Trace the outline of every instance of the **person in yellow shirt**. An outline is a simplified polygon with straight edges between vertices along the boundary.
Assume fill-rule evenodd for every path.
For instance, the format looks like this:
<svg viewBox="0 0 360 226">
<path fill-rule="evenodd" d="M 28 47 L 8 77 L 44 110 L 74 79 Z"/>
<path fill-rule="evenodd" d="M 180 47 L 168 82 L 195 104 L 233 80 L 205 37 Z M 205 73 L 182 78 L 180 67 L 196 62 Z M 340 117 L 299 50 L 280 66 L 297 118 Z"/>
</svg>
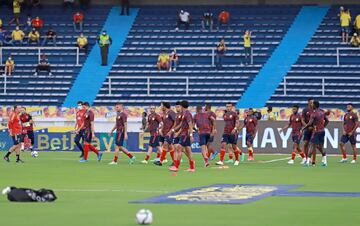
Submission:
<svg viewBox="0 0 360 226">
<path fill-rule="evenodd" d="M 274 114 L 272 106 L 268 106 L 267 109 L 267 120 L 272 121 L 276 121 L 276 115 Z"/>
<path fill-rule="evenodd" d="M 360 43 L 360 37 L 358 37 L 357 33 L 354 33 L 352 39 L 351 37 L 350 43 L 352 47 L 359 47 Z"/>
<path fill-rule="evenodd" d="M 86 51 L 84 52 L 87 53 L 88 49 L 88 41 L 86 37 L 85 37 L 83 33 L 80 33 L 79 37 L 77 39 L 77 45 L 80 49 L 81 51 L 82 49 Z"/>
<path fill-rule="evenodd" d="M 13 22 L 17 22 L 16 23 L 18 27 L 20 23 L 19 21 L 21 10 L 21 1 L 19 0 L 13 0 L 13 10 L 14 18 L 9 22 L 10 26 Z"/>
<path fill-rule="evenodd" d="M 12 39 L 10 43 L 13 45 L 17 44 L 21 45 L 23 44 L 23 40 L 25 36 L 24 32 L 21 30 L 20 29 L 18 25 L 15 30 L 12 31 L 12 36 L 11 34 Z"/>
<path fill-rule="evenodd" d="M 1 18 L 0 21 L 0 28 L 3 28 L 3 22 Z"/>
<path fill-rule="evenodd" d="M 342 34 L 342 42 L 344 43 L 348 43 L 350 28 L 351 19 L 350 10 L 348 9 L 344 10 L 340 13 L 340 22 Z"/>
<path fill-rule="evenodd" d="M 245 63 L 246 65 L 251 64 L 251 57 L 252 59 L 251 52 L 251 31 L 247 30 L 246 29 L 244 36 L 243 35 L 244 45 L 245 61 Z"/>
<path fill-rule="evenodd" d="M 360 14 L 358 15 L 357 15 L 354 21 L 354 27 L 357 34 L 360 35 L 359 31 L 360 33 Z"/>
<path fill-rule="evenodd" d="M 33 28 L 31 32 L 28 35 L 28 45 L 30 45 L 32 43 L 39 44 L 40 42 L 40 35 L 38 31 L 34 28 Z"/>
<path fill-rule="evenodd" d="M 7 74 L 7 76 L 11 76 L 11 75 L 14 70 L 15 65 L 14 61 L 11 56 L 9 56 L 5 64 L 4 73 L 5 77 Z"/>
<path fill-rule="evenodd" d="M 169 70 L 169 61 L 170 59 L 169 54 L 168 54 L 163 50 L 162 50 L 158 58 L 157 65 L 157 67 L 159 71 L 163 69 L 165 70 Z"/>
</svg>

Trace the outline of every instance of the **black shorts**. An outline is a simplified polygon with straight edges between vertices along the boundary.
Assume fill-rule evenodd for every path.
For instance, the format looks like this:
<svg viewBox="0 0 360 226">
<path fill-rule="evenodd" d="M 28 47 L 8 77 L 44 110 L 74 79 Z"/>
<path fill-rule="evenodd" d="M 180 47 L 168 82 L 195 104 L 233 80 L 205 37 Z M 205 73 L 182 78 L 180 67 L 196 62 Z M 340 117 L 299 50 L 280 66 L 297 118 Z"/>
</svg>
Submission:
<svg viewBox="0 0 360 226">
<path fill-rule="evenodd" d="M 356 145 L 356 136 L 354 133 L 352 136 L 346 135 L 342 135 L 341 139 L 341 143 L 345 144 L 350 141 L 351 146 L 352 145 Z"/>
<path fill-rule="evenodd" d="M 232 134 L 223 134 L 222 139 L 221 143 L 222 141 L 222 143 L 231 144 L 237 144 L 237 140 L 236 135 Z"/>
<path fill-rule="evenodd" d="M 310 141 L 312 136 L 312 130 L 306 129 L 305 129 L 303 135 L 303 140 L 306 141 Z"/>
<path fill-rule="evenodd" d="M 180 142 L 180 137 L 175 137 L 173 140 L 173 144 L 179 144 Z"/>
<path fill-rule="evenodd" d="M 12 136 L 13 144 L 13 145 L 17 145 L 20 144 L 21 140 L 21 137 L 23 137 L 19 134 L 17 135 Z"/>
<path fill-rule="evenodd" d="M 210 134 L 201 134 L 199 135 L 200 143 L 199 141 L 200 146 L 207 145 L 209 143 L 211 135 L 210 137 Z"/>
<path fill-rule="evenodd" d="M 292 135 L 292 139 L 293 143 L 298 144 L 300 144 L 301 140 L 301 136 L 299 135 Z"/>
<path fill-rule="evenodd" d="M 325 136 L 325 131 L 320 131 L 322 132 L 317 132 L 313 133 L 313 135 L 310 142 L 313 144 L 318 145 L 322 145 L 324 144 Z"/>
<path fill-rule="evenodd" d="M 124 145 L 124 133 L 121 133 L 117 132 L 116 135 L 116 140 L 115 142 L 116 146 L 121 147 L 125 146 Z"/>
<path fill-rule="evenodd" d="M 34 132 L 33 130 L 29 130 L 24 134 L 22 134 L 20 139 L 21 143 L 24 143 L 24 140 L 27 135 L 28 139 L 30 139 L 32 145 L 34 145 L 35 139 Z"/>
<path fill-rule="evenodd" d="M 150 137 L 149 146 L 151 146 L 153 148 L 159 147 L 160 145 L 159 138 L 161 137 L 158 135 L 154 136 L 152 136 Z"/>
</svg>

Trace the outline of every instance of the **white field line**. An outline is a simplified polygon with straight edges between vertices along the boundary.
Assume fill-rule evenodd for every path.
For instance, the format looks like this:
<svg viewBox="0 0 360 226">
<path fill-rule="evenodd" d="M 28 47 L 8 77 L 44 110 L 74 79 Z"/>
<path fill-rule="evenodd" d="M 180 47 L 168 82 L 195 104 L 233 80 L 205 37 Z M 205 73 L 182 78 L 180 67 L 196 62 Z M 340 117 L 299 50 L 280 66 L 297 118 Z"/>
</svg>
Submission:
<svg viewBox="0 0 360 226">
<path fill-rule="evenodd" d="M 125 192 L 132 193 L 130 192 L 137 193 L 169 193 L 168 191 L 150 190 L 133 190 L 127 189 L 129 190 L 123 189 L 53 189 L 54 191 L 61 192 Z"/>
<path fill-rule="evenodd" d="M 266 161 L 262 161 L 259 163 L 265 163 L 266 164 L 267 163 L 271 163 L 281 161 L 288 160 L 292 158 L 290 157 L 286 157 L 288 158 L 283 158 L 275 159 Z"/>
</svg>

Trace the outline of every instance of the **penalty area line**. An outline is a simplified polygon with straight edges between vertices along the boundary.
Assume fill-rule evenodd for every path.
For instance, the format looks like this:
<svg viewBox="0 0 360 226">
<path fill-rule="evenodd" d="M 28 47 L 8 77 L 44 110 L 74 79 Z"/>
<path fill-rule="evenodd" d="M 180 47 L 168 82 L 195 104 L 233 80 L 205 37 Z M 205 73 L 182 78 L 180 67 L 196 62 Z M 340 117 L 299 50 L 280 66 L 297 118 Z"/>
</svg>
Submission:
<svg viewBox="0 0 360 226">
<path fill-rule="evenodd" d="M 53 189 L 54 191 L 59 192 L 125 192 L 132 193 L 130 192 L 137 193 L 169 193 L 168 191 L 164 191 L 146 190 L 135 190 L 117 189 Z"/>
</svg>

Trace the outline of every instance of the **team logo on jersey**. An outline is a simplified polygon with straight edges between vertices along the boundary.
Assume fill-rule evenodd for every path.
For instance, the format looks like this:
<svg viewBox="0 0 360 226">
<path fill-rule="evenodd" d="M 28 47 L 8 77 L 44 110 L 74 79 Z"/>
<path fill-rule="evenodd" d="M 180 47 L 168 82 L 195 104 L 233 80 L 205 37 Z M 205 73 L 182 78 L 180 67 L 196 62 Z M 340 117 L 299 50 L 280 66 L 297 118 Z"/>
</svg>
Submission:
<svg viewBox="0 0 360 226">
<path fill-rule="evenodd" d="M 360 197 L 360 192 L 323 192 L 301 191 L 289 191 L 289 190 L 301 187 L 301 185 L 270 185 L 248 184 L 215 184 L 209 186 L 194 188 L 180 191 L 163 195 L 143 200 L 135 201 L 130 203 L 152 203 L 175 204 L 184 204 L 188 203 L 193 204 L 243 204 L 256 201 L 262 199 L 272 196 L 282 196 L 305 197 L 314 197 L 312 196 L 321 197 Z"/>
</svg>

